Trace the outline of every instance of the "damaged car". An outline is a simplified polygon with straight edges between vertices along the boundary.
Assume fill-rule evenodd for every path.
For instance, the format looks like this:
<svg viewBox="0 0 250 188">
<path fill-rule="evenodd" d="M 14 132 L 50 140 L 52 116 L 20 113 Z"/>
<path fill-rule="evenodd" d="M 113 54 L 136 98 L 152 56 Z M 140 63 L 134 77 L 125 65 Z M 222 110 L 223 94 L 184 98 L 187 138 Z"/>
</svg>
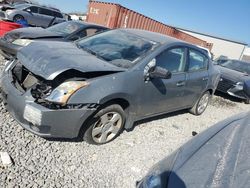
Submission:
<svg viewBox="0 0 250 188">
<path fill-rule="evenodd" d="M 250 112 L 246 112 L 229 118 L 220 122 L 201 133 L 196 136 L 188 142 L 167 157 L 163 159 L 151 168 L 145 177 L 141 181 L 137 182 L 137 188 L 208 188 L 212 187 L 223 188 L 221 187 L 227 188 L 231 187 L 238 188 L 246 188 L 250 183 L 249 173 L 250 163 L 249 151 L 250 133 Z"/>
<path fill-rule="evenodd" d="M 18 52 L 17 59 L 7 64 L 1 79 L 1 84 L 3 100 L 6 107 L 20 124 L 26 129 L 42 137 L 74 138 L 79 137 L 92 144 L 104 144 L 116 138 L 124 129 L 131 130 L 135 121 L 183 109 L 189 109 L 194 115 L 201 115 L 205 110 L 217 86 L 219 79 L 219 72 L 213 64 L 207 54 L 198 47 L 170 37 L 152 32 L 133 29 L 118 29 L 108 31 L 79 40 L 75 43 L 59 42 L 40 42 L 32 43 Z"/>
<path fill-rule="evenodd" d="M 229 60 L 230 59 L 218 63 L 218 66 L 221 72 L 221 77 L 218 86 L 217 90 L 221 92 L 225 93 L 231 96 L 244 100 L 246 104 L 250 104 L 250 63 L 244 62 L 245 61 L 233 60 Z"/>
<path fill-rule="evenodd" d="M 7 59 L 11 59 L 15 57 L 17 53 L 21 48 L 30 44 L 31 42 L 43 40 L 56 41 L 67 41 L 71 42 L 87 36 L 90 36 L 108 29 L 108 28 L 94 24 L 84 22 L 76 21 L 68 21 L 50 27 L 45 29 L 40 27 L 21 28 L 9 32 L 4 35 L 0 40 L 0 51 L 3 56 Z"/>
<path fill-rule="evenodd" d="M 3 6 L 0 11 L 0 18 L 16 22 L 19 20 L 25 20 L 29 23 L 27 24 L 34 26 L 42 27 L 47 28 L 53 20 L 53 24 L 57 24 L 66 21 L 66 19 L 64 18 L 62 13 L 57 9 L 39 5 L 26 3 L 22 4 L 16 4 L 12 6 Z"/>
</svg>

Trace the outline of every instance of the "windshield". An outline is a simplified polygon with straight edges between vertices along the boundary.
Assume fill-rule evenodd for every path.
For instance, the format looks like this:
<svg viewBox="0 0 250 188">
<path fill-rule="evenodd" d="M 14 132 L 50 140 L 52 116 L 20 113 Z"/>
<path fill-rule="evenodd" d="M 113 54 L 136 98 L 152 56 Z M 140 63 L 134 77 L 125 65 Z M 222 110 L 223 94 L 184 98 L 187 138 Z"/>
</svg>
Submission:
<svg viewBox="0 0 250 188">
<path fill-rule="evenodd" d="M 65 22 L 58 24 L 57 24 L 46 29 L 46 30 L 60 34 L 60 35 L 65 37 L 73 33 L 78 30 L 85 25 L 82 23 L 74 22 L 68 21 L 70 22 Z"/>
<path fill-rule="evenodd" d="M 15 4 L 17 5 L 13 5 L 13 8 L 17 9 L 21 9 L 22 10 L 29 7 L 29 5 L 25 4 Z"/>
<path fill-rule="evenodd" d="M 119 67 L 128 68 L 132 67 L 135 63 L 137 59 L 138 59 L 143 55 L 154 47 L 156 43 L 127 32 L 118 30 L 112 30 L 96 35 L 81 40 L 76 43 L 78 47 L 93 54 L 94 55 L 110 63 Z"/>
<path fill-rule="evenodd" d="M 246 73 L 250 75 L 250 63 L 243 62 L 241 61 L 229 60 L 227 61 L 220 64 L 220 65 L 227 68 L 238 71 L 244 73 Z"/>
</svg>

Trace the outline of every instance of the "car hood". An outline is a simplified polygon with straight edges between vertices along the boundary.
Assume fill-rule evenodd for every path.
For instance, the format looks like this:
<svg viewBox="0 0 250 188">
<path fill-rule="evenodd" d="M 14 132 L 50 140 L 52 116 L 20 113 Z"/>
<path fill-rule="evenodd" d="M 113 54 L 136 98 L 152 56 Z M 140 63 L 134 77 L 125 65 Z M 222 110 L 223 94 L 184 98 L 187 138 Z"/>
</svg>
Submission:
<svg viewBox="0 0 250 188">
<path fill-rule="evenodd" d="M 40 42 L 34 42 L 29 45 L 18 52 L 17 57 L 20 62 L 30 71 L 34 74 L 38 76 L 42 77 L 47 80 L 52 80 L 61 73 L 71 69 L 79 71 L 84 73 L 87 72 L 117 72 L 124 71 L 124 69 L 120 68 L 100 59 L 95 56 L 88 53 L 81 49 L 77 48 L 74 43 L 62 42 L 56 42 L 42 41 Z"/>
<path fill-rule="evenodd" d="M 249 145 L 250 141 L 250 113 L 242 113 L 242 114 L 232 117 L 217 124 L 195 137 L 171 155 L 155 165 L 145 178 L 140 183 L 140 187 L 147 187 L 143 185 L 153 184 L 151 182 L 160 182 L 157 177 L 161 179 L 161 187 L 198 187 L 237 187 L 242 188 L 250 184 L 249 174 L 250 164 L 250 149 Z"/>
<path fill-rule="evenodd" d="M 218 67 L 221 73 L 221 77 L 226 78 L 235 82 L 248 80 L 250 79 L 250 75 L 248 75 L 248 74 L 237 71 L 231 69 L 225 68 L 227 67 L 223 67 L 219 65 L 216 67 Z"/>
<path fill-rule="evenodd" d="M 49 30 L 38 27 L 36 28 L 22 28 L 14 30 L 8 33 L 7 36 L 14 39 L 20 39 L 18 38 L 25 39 L 30 39 L 47 38 L 63 38 L 63 36 L 55 32 L 49 31 Z"/>
</svg>

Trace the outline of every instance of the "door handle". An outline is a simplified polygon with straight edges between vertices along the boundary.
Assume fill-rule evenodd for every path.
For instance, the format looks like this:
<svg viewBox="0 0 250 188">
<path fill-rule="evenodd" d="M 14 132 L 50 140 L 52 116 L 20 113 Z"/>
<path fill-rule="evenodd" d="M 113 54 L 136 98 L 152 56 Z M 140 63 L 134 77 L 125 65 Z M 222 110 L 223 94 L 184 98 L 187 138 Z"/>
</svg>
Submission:
<svg viewBox="0 0 250 188">
<path fill-rule="evenodd" d="M 202 79 L 203 81 L 207 81 L 208 79 L 208 77 L 203 77 Z"/>
<path fill-rule="evenodd" d="M 185 81 L 179 81 L 181 82 L 177 82 L 176 86 L 179 87 L 181 87 L 185 85 Z"/>
</svg>

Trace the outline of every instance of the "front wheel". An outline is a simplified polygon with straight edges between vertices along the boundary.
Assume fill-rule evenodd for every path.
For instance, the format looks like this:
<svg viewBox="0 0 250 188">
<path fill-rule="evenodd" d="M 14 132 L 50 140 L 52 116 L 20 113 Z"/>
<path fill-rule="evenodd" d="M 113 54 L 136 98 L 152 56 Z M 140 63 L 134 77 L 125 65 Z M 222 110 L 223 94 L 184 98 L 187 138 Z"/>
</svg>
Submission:
<svg viewBox="0 0 250 188">
<path fill-rule="evenodd" d="M 123 129 L 125 121 L 125 114 L 121 106 L 114 104 L 116 105 L 111 105 L 107 107 L 102 109 L 91 119 L 87 125 L 87 128 L 85 132 L 84 131 L 83 139 L 87 142 L 91 144 L 99 145 L 107 143 L 113 140 L 120 134 Z"/>
<path fill-rule="evenodd" d="M 203 94 L 195 104 L 190 110 L 190 114 L 191 113 L 195 115 L 201 115 L 206 109 L 210 101 L 211 97 L 211 95 L 209 91 L 208 91 L 204 93 Z"/>
<path fill-rule="evenodd" d="M 15 15 L 13 19 L 14 22 L 16 22 L 20 20 L 24 20 L 24 17 L 21 15 Z"/>
</svg>

